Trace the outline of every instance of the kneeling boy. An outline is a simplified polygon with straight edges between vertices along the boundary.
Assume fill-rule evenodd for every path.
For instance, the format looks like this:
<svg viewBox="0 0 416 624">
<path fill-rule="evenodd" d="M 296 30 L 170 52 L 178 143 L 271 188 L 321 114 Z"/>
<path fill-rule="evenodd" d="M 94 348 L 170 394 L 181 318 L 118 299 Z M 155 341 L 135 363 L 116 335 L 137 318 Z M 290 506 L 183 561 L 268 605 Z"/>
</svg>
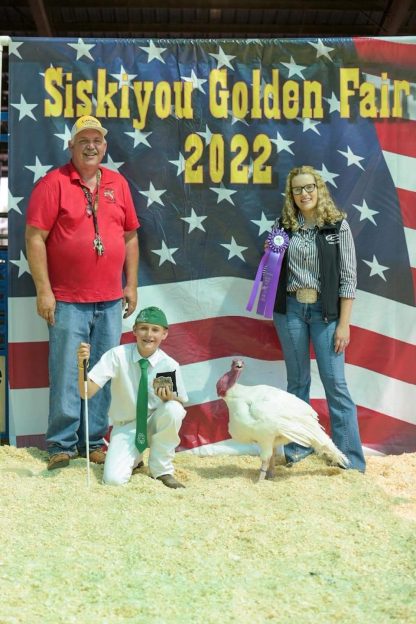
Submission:
<svg viewBox="0 0 416 624">
<path fill-rule="evenodd" d="M 155 306 L 140 310 L 133 327 L 136 343 L 120 345 L 106 352 L 88 374 L 88 398 L 92 397 L 111 379 L 111 397 L 110 418 L 113 425 L 109 448 L 105 459 L 103 483 L 117 485 L 126 484 L 130 479 L 133 469 L 142 464 L 142 452 L 149 445 L 149 469 L 152 477 L 161 481 L 169 488 L 185 487 L 173 477 L 173 460 L 179 440 L 179 430 L 186 412 L 183 405 L 188 399 L 178 363 L 158 347 L 168 335 L 168 323 L 163 311 Z M 88 344 L 82 342 L 78 350 L 79 387 L 80 395 L 84 398 L 83 362 L 89 359 L 90 348 Z"/>
</svg>

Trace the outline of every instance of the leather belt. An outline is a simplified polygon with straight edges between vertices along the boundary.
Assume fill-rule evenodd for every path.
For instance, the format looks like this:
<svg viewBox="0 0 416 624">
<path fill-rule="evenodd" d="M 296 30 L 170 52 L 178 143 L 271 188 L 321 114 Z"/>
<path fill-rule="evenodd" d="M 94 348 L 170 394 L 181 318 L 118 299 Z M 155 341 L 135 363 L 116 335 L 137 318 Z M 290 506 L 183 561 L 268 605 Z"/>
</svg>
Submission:
<svg viewBox="0 0 416 624">
<path fill-rule="evenodd" d="M 319 298 L 319 293 L 316 289 L 310 288 L 302 288 L 294 291 L 286 293 L 290 296 L 296 297 L 297 301 L 301 303 L 307 303 L 311 304 L 316 302 Z"/>
</svg>

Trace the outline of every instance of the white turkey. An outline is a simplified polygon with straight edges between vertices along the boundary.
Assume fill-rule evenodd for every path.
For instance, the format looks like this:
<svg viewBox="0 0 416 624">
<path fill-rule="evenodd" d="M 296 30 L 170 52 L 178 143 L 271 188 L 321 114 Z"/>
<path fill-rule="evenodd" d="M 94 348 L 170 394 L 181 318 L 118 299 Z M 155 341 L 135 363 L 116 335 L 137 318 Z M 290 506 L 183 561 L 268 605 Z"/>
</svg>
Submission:
<svg viewBox="0 0 416 624">
<path fill-rule="evenodd" d="M 226 402 L 229 412 L 229 432 L 232 438 L 243 443 L 255 442 L 259 445 L 261 462 L 259 481 L 265 478 L 274 478 L 275 446 L 293 442 L 314 449 L 317 455 L 322 457 L 334 464 L 347 468 L 350 463 L 345 455 L 338 449 L 319 423 L 317 414 L 310 405 L 292 394 L 268 385 L 245 386 L 237 383 L 244 366 L 243 360 L 233 360 L 231 369 L 219 379 L 216 386 L 218 395 Z"/>
</svg>

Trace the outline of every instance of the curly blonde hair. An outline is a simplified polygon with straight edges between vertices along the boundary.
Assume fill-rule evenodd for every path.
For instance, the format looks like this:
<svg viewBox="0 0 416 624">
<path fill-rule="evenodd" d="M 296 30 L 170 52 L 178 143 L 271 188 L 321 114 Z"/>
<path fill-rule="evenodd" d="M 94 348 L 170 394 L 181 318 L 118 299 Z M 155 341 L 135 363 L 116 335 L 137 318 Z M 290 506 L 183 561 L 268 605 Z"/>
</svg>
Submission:
<svg viewBox="0 0 416 624">
<path fill-rule="evenodd" d="M 313 176 L 317 187 L 318 197 L 318 201 L 316 211 L 316 222 L 319 228 L 326 224 L 335 223 L 346 217 L 346 214 L 338 209 L 332 199 L 325 183 L 321 176 L 312 166 L 306 165 L 293 168 L 289 173 L 287 177 L 285 191 L 285 198 L 281 218 L 282 223 L 285 228 L 296 232 L 299 228 L 298 218 L 299 210 L 294 201 L 292 190 L 292 179 L 296 176 L 302 174 L 308 174 Z"/>
</svg>

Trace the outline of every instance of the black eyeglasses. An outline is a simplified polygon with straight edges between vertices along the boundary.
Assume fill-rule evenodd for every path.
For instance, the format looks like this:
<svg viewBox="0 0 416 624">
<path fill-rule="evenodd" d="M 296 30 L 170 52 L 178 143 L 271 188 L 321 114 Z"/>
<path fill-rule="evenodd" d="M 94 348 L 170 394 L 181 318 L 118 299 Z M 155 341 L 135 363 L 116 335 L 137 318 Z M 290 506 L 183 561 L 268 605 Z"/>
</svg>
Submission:
<svg viewBox="0 0 416 624">
<path fill-rule="evenodd" d="M 303 186 L 292 187 L 292 191 L 293 195 L 301 195 L 303 190 L 307 191 L 305 192 L 307 193 L 311 193 L 315 190 L 317 185 L 315 183 L 311 183 Z"/>
</svg>

